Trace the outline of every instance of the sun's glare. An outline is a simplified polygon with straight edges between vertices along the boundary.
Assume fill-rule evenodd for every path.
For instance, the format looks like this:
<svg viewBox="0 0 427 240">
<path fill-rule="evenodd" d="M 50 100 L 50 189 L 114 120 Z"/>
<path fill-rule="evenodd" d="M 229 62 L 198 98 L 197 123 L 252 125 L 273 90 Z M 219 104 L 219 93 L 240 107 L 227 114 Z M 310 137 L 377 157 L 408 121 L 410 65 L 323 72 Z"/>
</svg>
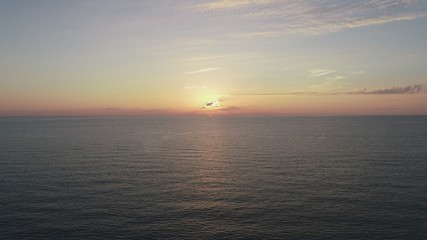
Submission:
<svg viewBox="0 0 427 240">
<path fill-rule="evenodd" d="M 205 104 L 203 108 L 208 109 L 216 109 L 221 107 L 222 105 L 220 101 L 218 100 L 213 100 L 211 101 L 210 101 L 206 103 Z"/>
</svg>

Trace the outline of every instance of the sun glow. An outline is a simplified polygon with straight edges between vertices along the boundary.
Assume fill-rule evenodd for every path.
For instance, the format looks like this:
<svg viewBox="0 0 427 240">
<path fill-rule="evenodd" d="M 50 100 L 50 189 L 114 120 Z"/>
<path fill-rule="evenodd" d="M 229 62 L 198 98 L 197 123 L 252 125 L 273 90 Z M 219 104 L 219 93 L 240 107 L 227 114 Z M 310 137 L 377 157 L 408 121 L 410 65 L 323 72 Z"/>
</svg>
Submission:
<svg viewBox="0 0 427 240">
<path fill-rule="evenodd" d="M 210 101 L 206 103 L 205 104 L 203 108 L 208 109 L 217 109 L 221 107 L 222 107 L 222 105 L 220 101 L 218 100 L 212 100 L 214 101 Z"/>
<path fill-rule="evenodd" d="M 199 92 L 197 101 L 199 102 L 199 105 L 202 109 L 207 110 L 217 110 L 223 107 L 222 96 L 223 95 L 219 94 L 218 93 L 208 89 L 204 89 L 203 91 Z"/>
</svg>

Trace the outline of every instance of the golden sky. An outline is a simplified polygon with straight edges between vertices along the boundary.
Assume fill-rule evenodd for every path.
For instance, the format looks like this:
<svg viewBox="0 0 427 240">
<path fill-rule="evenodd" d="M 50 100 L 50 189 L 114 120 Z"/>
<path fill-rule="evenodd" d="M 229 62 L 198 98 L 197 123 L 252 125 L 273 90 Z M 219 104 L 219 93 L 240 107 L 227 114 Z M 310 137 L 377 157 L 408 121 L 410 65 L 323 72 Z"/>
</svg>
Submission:
<svg viewBox="0 0 427 240">
<path fill-rule="evenodd" d="M 0 116 L 146 115 L 352 115 L 427 114 L 427 95 L 424 87 L 427 83 L 427 2 L 420 0 L 363 0 L 359 1 L 341 0 L 240 0 L 130 1 L 96 0 L 56 1 L 43 0 L 39 1 L 0 1 Z"/>
</svg>

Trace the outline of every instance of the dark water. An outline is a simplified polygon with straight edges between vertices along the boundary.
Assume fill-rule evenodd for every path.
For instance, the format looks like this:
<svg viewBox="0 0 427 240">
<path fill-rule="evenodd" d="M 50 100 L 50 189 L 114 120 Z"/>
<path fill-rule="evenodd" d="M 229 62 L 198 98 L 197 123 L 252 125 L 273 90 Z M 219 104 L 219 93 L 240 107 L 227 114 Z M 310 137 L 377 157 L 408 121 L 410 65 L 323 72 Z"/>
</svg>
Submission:
<svg viewBox="0 0 427 240">
<path fill-rule="evenodd" d="M 0 118 L 0 239 L 416 239 L 427 239 L 427 117 L 358 117 L 308 118 L 57 118 Z"/>
</svg>

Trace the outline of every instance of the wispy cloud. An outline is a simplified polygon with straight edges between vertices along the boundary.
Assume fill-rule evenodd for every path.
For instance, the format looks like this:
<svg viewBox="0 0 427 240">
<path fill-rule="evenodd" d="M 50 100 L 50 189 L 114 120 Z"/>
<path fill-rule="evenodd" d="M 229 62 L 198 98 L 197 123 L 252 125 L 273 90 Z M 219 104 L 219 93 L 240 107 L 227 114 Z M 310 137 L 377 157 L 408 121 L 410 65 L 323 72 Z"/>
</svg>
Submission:
<svg viewBox="0 0 427 240">
<path fill-rule="evenodd" d="M 366 89 L 356 92 L 351 92 L 347 94 L 411 94 L 424 93 L 427 91 L 426 90 L 422 85 L 418 84 L 415 85 L 403 87 L 395 87 L 383 89 L 379 89 L 371 91 L 366 90 Z"/>
<path fill-rule="evenodd" d="M 216 68 L 217 67 L 213 68 L 207 68 L 191 71 L 185 73 L 187 74 L 195 74 L 207 72 L 219 70 L 221 68 Z"/>
<path fill-rule="evenodd" d="M 293 24 L 295 25 L 288 24 L 278 25 L 274 27 L 282 29 L 282 34 L 287 33 L 297 33 L 309 35 L 316 35 L 340 31 L 346 29 L 356 28 L 374 25 L 378 25 L 386 23 L 399 21 L 406 20 L 412 20 L 418 18 L 427 16 L 427 13 L 407 13 L 403 14 L 399 14 L 397 15 L 393 14 L 375 17 L 371 17 L 355 19 L 350 18 L 341 20 L 315 19 L 307 20 L 309 24 Z"/>
<path fill-rule="evenodd" d="M 311 86 L 308 88 L 312 91 L 319 92 L 323 92 L 327 93 L 341 90 L 351 85 L 349 82 L 345 81 L 342 80 L 346 78 L 346 77 L 339 75 L 335 75 L 337 76 L 331 76 L 322 82 Z"/>
<path fill-rule="evenodd" d="M 308 79 L 309 78 L 315 78 L 324 76 L 329 74 L 337 72 L 335 70 L 323 69 L 313 69 L 308 71 L 309 73 Z"/>
<path fill-rule="evenodd" d="M 427 89 L 423 85 L 419 84 L 412 85 L 403 87 L 394 87 L 382 89 L 371 90 L 365 89 L 357 91 L 343 92 L 319 92 L 315 91 L 289 92 L 265 93 L 254 93 L 232 94 L 235 96 L 275 96 L 298 95 L 385 95 L 402 94 L 400 95 L 409 94 L 420 94 L 427 93 Z"/>
<path fill-rule="evenodd" d="M 266 38 L 273 37 L 281 35 L 283 35 L 283 32 L 278 30 L 273 30 L 271 31 L 262 31 L 248 32 L 234 33 L 229 35 L 230 37 L 243 38 L 248 38 L 257 37 Z"/>
<path fill-rule="evenodd" d="M 229 9 L 243 7 L 250 5 L 255 5 L 266 4 L 277 1 L 278 0 L 214 0 L 216 1 L 211 1 L 207 3 L 198 4 L 196 7 L 202 10 L 212 10 L 225 9 Z"/>
<path fill-rule="evenodd" d="M 220 59 L 231 57 L 231 55 L 220 55 L 216 56 L 211 56 L 195 57 L 192 58 L 188 61 L 193 62 L 206 61 Z"/>
<path fill-rule="evenodd" d="M 241 109 L 240 107 L 236 106 L 229 106 L 222 108 L 218 109 L 218 111 L 236 111 Z"/>
<path fill-rule="evenodd" d="M 362 27 L 381 24 L 398 21 L 411 20 L 427 16 L 427 5 L 425 0 L 363 0 L 353 1 L 331 0 L 284 0 L 280 1 L 276 0 L 216 0 L 196 5 L 194 14 L 196 14 L 207 17 L 240 17 L 243 21 L 247 20 L 251 22 L 256 19 L 260 23 L 252 26 L 249 31 L 238 32 L 229 34 L 232 37 L 244 38 L 261 37 L 272 37 L 285 34 L 297 34 L 316 35 L 340 31 L 345 29 Z"/>
</svg>

